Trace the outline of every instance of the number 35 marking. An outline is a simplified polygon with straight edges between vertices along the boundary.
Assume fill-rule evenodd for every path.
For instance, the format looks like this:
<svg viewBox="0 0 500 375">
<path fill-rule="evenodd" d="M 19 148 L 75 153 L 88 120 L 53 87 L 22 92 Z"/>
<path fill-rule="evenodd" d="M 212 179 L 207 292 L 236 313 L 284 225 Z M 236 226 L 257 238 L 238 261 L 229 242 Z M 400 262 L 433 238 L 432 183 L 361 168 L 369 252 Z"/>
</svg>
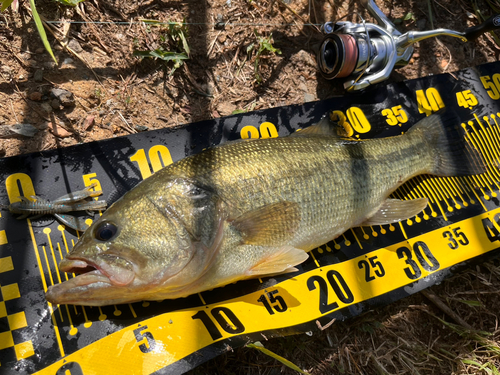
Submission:
<svg viewBox="0 0 500 375">
<path fill-rule="evenodd" d="M 450 230 L 452 231 L 447 231 L 443 232 L 443 237 L 448 239 L 449 242 L 448 245 L 452 250 L 455 250 L 461 245 L 465 246 L 469 244 L 469 241 L 465 234 L 465 233 L 460 231 L 461 227 L 457 227 L 452 229 Z"/>
</svg>

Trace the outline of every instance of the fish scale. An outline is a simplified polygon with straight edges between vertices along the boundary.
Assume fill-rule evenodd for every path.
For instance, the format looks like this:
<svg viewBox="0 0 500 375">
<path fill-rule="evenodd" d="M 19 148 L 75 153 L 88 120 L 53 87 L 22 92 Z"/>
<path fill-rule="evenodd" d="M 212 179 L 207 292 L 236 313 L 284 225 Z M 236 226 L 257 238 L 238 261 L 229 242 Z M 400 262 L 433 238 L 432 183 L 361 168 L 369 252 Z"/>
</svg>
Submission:
<svg viewBox="0 0 500 375">
<path fill-rule="evenodd" d="M 450 176 L 485 172 L 484 163 L 479 154 L 465 143 L 463 134 L 454 130 L 459 121 L 454 113 L 441 113 L 422 120 L 402 136 L 362 141 L 346 141 L 337 137 L 327 117 L 318 124 L 288 137 L 239 141 L 212 148 L 169 165 L 141 183 L 112 205 L 85 233 L 60 265 L 63 272 L 87 271 L 89 267 L 96 270 L 51 287 L 46 294 L 49 302 L 97 305 L 182 297 L 248 278 L 291 272 L 308 257 L 307 252 L 337 237 L 350 228 L 361 225 L 382 225 L 410 218 L 427 206 L 426 198 L 404 201 L 387 198 L 401 184 L 416 175 L 427 173 Z"/>
<path fill-rule="evenodd" d="M 281 201 L 291 201 L 300 203 L 301 221 L 300 229 L 292 242 L 297 246 L 312 249 L 323 244 L 333 236 L 337 236 L 369 213 L 380 206 L 383 200 L 404 181 L 398 183 L 403 175 L 405 181 L 416 174 L 432 172 L 433 159 L 413 156 L 415 149 L 424 147 L 423 139 L 419 142 L 408 142 L 405 137 L 394 137 L 389 145 L 387 140 L 364 142 L 339 142 L 337 137 L 314 136 L 310 137 L 293 137 L 274 139 L 252 140 L 214 148 L 207 152 L 189 157 L 172 166 L 165 174 L 185 176 L 213 188 L 216 195 L 229 204 L 232 210 L 230 217 Z M 408 162 L 389 163 L 395 155 Z M 161 173 L 150 178 L 162 179 Z"/>
</svg>

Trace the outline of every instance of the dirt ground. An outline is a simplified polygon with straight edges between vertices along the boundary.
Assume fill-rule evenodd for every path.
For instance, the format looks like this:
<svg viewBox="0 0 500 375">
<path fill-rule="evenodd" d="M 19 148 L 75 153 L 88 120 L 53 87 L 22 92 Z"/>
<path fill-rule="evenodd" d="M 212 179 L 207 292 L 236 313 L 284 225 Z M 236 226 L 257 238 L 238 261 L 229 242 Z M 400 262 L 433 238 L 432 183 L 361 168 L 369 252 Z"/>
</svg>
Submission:
<svg viewBox="0 0 500 375">
<path fill-rule="evenodd" d="M 40 0 L 35 3 L 43 20 L 51 21 L 48 37 L 57 59 L 57 65 L 44 49 L 33 22 L 27 1 L 21 1 L 18 12 L 8 9 L 0 17 L 0 156 L 10 156 L 44 150 L 229 115 L 237 110 L 254 110 L 324 99 L 344 93 L 340 81 L 327 81 L 317 71 L 315 55 L 322 38 L 318 25 L 345 17 L 356 20 L 355 12 L 374 22 L 358 2 L 333 0 L 169 0 L 109 1 L 87 0 L 74 7 L 67 7 L 50 0 Z M 449 306 L 455 317 L 441 311 L 428 297 L 420 294 L 356 319 L 334 325 L 323 332 L 267 341 L 265 346 L 314 374 L 498 374 L 500 343 L 498 323 L 500 268 L 492 263 L 487 263 L 431 289 L 437 298 Z M 479 24 L 478 14 L 491 15 L 493 6 L 500 8 L 496 0 L 398 0 L 393 2 L 376 0 L 377 5 L 394 21 L 400 31 L 431 29 L 431 25 L 458 30 Z M 390 80 L 397 81 L 457 70 L 497 60 L 500 49 L 491 35 L 487 34 L 473 42 L 464 43 L 454 38 L 429 39 L 418 43 L 409 65 L 393 73 Z M 211 361 L 191 372 L 195 374 L 276 374 L 293 372 L 270 358 L 243 347 Z M 174 63 L 133 56 L 133 50 L 184 49 L 181 39 L 174 41 L 168 39 L 174 32 L 162 27 L 144 23 L 144 19 L 163 21 L 184 21 L 188 24 L 182 32 L 189 46 L 189 59 L 172 73 Z M 259 37 L 268 39 L 281 53 L 263 53 L 258 62 L 258 78 L 255 70 Z M 8 127 L 17 124 L 31 124 L 38 132 L 30 138 L 12 135 Z M 474 329 L 488 334 L 467 330 L 456 321 L 459 317 Z M 55 94 L 53 88 L 66 90 Z"/>
</svg>

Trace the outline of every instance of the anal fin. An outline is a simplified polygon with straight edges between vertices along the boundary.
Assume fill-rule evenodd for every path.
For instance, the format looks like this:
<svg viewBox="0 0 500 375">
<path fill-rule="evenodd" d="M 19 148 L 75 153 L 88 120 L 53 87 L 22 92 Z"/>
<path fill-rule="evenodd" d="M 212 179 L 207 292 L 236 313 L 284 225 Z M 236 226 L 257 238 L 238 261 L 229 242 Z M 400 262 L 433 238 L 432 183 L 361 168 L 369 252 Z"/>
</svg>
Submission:
<svg viewBox="0 0 500 375">
<path fill-rule="evenodd" d="M 376 213 L 359 226 L 381 225 L 388 224 L 404 220 L 412 217 L 421 212 L 428 204 L 428 198 L 417 198 L 419 199 L 409 200 L 386 199 L 382 205 Z"/>
<path fill-rule="evenodd" d="M 250 277 L 263 276 L 267 276 L 298 271 L 294 266 L 302 263 L 308 258 L 308 254 L 304 251 L 290 246 L 285 246 L 278 248 L 268 257 L 261 259 L 261 261 L 245 272 Z"/>
</svg>

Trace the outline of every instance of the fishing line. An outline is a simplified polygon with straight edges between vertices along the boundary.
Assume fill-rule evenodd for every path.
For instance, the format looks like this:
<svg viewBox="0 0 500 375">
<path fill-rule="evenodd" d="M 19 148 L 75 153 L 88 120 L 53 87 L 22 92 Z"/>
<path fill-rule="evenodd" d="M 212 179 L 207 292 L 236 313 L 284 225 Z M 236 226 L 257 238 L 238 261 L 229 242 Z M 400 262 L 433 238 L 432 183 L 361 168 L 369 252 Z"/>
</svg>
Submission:
<svg viewBox="0 0 500 375">
<path fill-rule="evenodd" d="M 127 26 L 137 24 L 142 24 L 155 26 L 177 24 L 198 26 L 203 25 L 207 25 L 214 26 L 222 24 L 225 26 L 279 26 L 277 27 L 286 26 L 314 26 L 318 27 L 323 24 L 307 23 L 299 25 L 292 23 L 284 24 L 286 23 L 238 23 L 226 22 L 228 23 L 220 22 L 201 23 L 193 22 L 166 22 L 156 21 L 150 20 L 152 21 L 135 21 L 131 22 L 119 21 L 114 22 L 112 21 L 90 21 L 92 22 L 84 21 L 45 21 L 46 23 L 51 24 L 101 24 L 105 25 L 110 24 L 119 25 L 123 25 Z M 8 24 L 2 21 L 0 24 Z"/>
</svg>

